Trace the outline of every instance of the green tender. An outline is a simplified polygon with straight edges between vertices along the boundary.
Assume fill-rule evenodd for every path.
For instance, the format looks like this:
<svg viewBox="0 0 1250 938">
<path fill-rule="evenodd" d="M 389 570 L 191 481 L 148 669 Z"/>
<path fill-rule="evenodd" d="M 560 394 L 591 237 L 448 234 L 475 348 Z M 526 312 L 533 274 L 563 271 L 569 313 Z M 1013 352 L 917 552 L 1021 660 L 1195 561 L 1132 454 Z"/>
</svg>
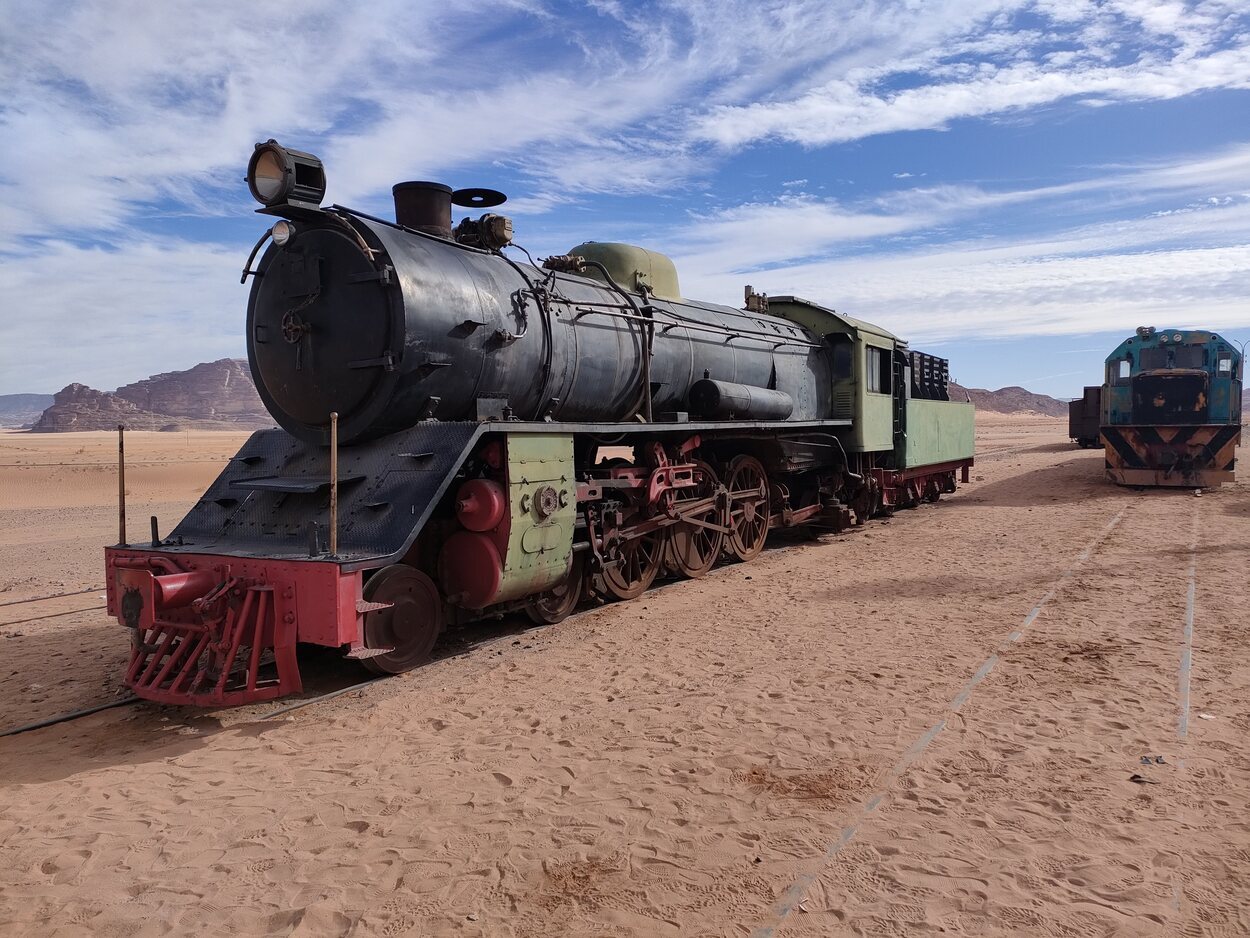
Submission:
<svg viewBox="0 0 1250 938">
<path fill-rule="evenodd" d="M 971 403 L 914 399 L 908 399 L 906 405 L 906 437 L 903 447 L 903 469 L 972 458 L 974 454 L 974 407 Z"/>
</svg>

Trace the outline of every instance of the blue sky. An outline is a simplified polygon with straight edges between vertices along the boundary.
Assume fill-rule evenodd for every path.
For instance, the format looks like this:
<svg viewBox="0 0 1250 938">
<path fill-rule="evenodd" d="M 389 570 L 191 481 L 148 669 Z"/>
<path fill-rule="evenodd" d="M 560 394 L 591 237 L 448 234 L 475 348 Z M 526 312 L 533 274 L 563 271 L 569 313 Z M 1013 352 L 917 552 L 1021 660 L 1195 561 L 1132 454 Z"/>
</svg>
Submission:
<svg viewBox="0 0 1250 938">
<path fill-rule="evenodd" d="M 515 0 L 372 2 L 366 15 L 350 4 L 313 0 L 298 4 L 0 1 L 0 393 L 51 392 L 74 380 L 105 388 L 223 356 L 242 356 L 246 292 L 237 275 L 263 225 L 241 179 L 254 142 L 272 137 L 324 158 L 331 200 L 389 216 L 391 183 L 414 178 L 506 190 L 518 242 L 540 257 L 589 239 L 638 242 L 675 257 L 685 296 L 740 305 L 744 283 L 771 294 L 797 293 L 885 327 L 950 359 L 961 383 L 1073 396 L 1099 376 L 1101 358 L 1137 325 L 1202 326 L 1250 340 L 1250 12 L 1244 0 L 824 2 L 538 2 Z"/>
</svg>

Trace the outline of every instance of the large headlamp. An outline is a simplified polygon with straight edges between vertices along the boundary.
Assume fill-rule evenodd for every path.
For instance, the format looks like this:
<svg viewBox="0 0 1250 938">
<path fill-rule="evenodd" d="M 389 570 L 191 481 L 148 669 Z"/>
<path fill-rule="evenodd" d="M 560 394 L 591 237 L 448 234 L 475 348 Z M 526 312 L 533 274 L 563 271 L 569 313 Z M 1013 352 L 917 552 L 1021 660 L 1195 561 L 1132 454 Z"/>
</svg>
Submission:
<svg viewBox="0 0 1250 938">
<path fill-rule="evenodd" d="M 271 139 L 266 142 L 257 144 L 249 163 L 246 180 L 253 197 L 265 207 L 288 205 L 305 208 L 318 208 L 325 193 L 325 177 L 321 161 L 311 154 L 286 148 Z"/>
</svg>

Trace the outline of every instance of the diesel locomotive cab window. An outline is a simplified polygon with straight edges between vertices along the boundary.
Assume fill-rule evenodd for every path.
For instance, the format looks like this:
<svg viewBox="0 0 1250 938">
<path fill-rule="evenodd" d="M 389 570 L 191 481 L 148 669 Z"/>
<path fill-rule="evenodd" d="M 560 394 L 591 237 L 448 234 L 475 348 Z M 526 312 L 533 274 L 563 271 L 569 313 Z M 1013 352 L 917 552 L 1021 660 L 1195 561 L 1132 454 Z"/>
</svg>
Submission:
<svg viewBox="0 0 1250 938">
<path fill-rule="evenodd" d="M 1141 360 L 1141 367 L 1143 371 L 1173 368 L 1201 368 L 1205 365 L 1204 358 L 1205 350 L 1199 346 L 1170 346 L 1144 349 L 1140 352 Z"/>
<path fill-rule="evenodd" d="M 1108 367 L 1110 372 L 1108 376 L 1109 383 L 1124 385 L 1129 382 L 1131 370 L 1131 361 L 1127 359 L 1110 364 Z"/>
<path fill-rule="evenodd" d="M 1227 374 L 1231 373 L 1232 367 L 1231 354 L 1226 352 L 1220 352 L 1217 362 L 1217 371 L 1221 374 Z"/>
<path fill-rule="evenodd" d="M 867 380 L 867 390 L 870 392 L 886 394 L 890 393 L 890 362 L 889 357 L 884 350 L 869 346 L 866 350 L 867 358 L 866 366 Z"/>
</svg>

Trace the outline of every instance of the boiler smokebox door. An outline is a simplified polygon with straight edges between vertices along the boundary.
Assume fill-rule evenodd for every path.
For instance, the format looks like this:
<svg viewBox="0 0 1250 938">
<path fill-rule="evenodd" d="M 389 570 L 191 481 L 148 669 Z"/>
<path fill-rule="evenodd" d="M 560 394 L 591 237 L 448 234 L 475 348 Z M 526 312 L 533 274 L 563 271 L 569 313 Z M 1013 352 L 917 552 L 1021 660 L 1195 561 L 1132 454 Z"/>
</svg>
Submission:
<svg viewBox="0 0 1250 938">
<path fill-rule="evenodd" d="M 309 426 L 328 426 L 330 412 L 337 412 L 344 421 L 369 404 L 390 359 L 392 331 L 388 296 L 358 244 L 341 232 L 319 229 L 301 233 L 287 248 L 277 250 L 263 273 L 257 296 L 250 339 L 254 358 L 265 387 L 277 406 L 292 419 Z"/>
</svg>

